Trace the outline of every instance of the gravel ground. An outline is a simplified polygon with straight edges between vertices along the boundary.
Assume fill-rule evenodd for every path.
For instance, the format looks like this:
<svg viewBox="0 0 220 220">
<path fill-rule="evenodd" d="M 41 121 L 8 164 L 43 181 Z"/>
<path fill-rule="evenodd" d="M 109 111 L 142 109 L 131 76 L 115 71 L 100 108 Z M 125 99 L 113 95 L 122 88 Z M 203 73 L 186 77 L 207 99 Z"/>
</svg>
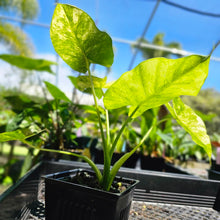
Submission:
<svg viewBox="0 0 220 220">
<path fill-rule="evenodd" d="M 207 208 L 184 206 L 173 205 L 153 203 L 133 201 L 132 206 L 129 217 L 129 220 L 220 220 L 220 215 L 218 212 L 211 209 Z M 44 204 L 42 203 L 36 203 L 35 208 L 32 204 L 32 209 L 24 209 L 23 212 L 23 216 L 18 220 L 43 220 L 45 219 L 44 214 Z"/>
<path fill-rule="evenodd" d="M 133 204 L 130 214 L 129 220 L 182 220 L 220 220 L 220 213 L 217 212 L 212 209 L 206 208 L 187 206 L 173 205 L 154 203 L 140 202 L 136 202 L 136 200 Z"/>
<path fill-rule="evenodd" d="M 208 169 L 210 168 L 210 164 L 209 163 L 201 162 L 189 161 L 180 163 L 179 161 L 175 161 L 175 165 L 179 166 L 184 169 L 188 172 L 196 176 L 198 176 L 205 179 L 208 179 Z"/>
</svg>

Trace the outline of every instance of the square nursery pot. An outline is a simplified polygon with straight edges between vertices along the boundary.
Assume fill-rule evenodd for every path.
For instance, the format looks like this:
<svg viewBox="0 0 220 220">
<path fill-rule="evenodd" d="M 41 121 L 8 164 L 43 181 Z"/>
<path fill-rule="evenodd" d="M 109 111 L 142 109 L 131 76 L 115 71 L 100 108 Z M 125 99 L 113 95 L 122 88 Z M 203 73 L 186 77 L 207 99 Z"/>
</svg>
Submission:
<svg viewBox="0 0 220 220">
<path fill-rule="evenodd" d="M 45 212 L 46 220 L 114 220 L 127 220 L 129 217 L 130 207 L 132 202 L 134 189 L 139 181 L 131 179 L 125 178 L 116 177 L 116 181 L 124 183 L 129 185 L 126 190 L 121 193 L 116 193 L 108 192 L 101 190 L 78 184 L 73 183 L 67 180 L 72 178 L 80 172 L 86 172 L 92 175 L 95 175 L 91 171 L 79 169 L 75 169 L 68 171 L 47 175 L 43 178 L 45 178 Z"/>
</svg>

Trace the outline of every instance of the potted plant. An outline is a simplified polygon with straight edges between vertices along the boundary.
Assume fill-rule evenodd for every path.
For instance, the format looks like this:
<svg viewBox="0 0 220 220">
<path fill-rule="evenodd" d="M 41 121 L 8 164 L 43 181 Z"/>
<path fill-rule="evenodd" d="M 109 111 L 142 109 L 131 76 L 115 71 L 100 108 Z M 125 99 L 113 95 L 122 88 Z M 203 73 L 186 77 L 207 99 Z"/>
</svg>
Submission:
<svg viewBox="0 0 220 220">
<path fill-rule="evenodd" d="M 220 147 L 219 136 L 217 135 L 215 135 L 216 140 L 211 142 L 212 144 L 216 149 L 216 157 L 215 161 L 213 158 L 212 163 L 210 169 L 209 168 L 208 173 L 209 179 L 211 179 L 220 180 Z"/>
<path fill-rule="evenodd" d="M 85 161 L 90 165 L 94 172 L 94 175 L 88 171 L 75 170 L 56 174 L 52 174 L 46 177 L 46 218 L 49 219 L 90 219 L 128 219 L 129 211 L 132 199 L 132 193 L 134 188 L 137 183 L 135 180 L 129 180 L 122 178 L 116 176 L 120 168 L 125 162 L 144 142 L 157 124 L 153 124 L 148 130 L 137 145 L 129 152 L 124 155 L 111 167 L 111 159 L 118 142 L 127 124 L 147 110 L 165 104 L 171 114 L 177 121 L 192 137 L 195 142 L 204 148 L 210 158 L 212 153 L 210 141 L 203 122 L 193 111 L 190 107 L 185 105 L 180 98 L 181 95 L 197 95 L 208 74 L 208 67 L 211 53 L 208 57 L 194 55 L 178 59 L 155 58 L 148 60 L 142 62 L 132 70 L 125 73 L 116 81 L 110 84 L 106 83 L 106 78 L 100 78 L 93 75 L 90 68 L 91 63 L 110 67 L 113 62 L 113 56 L 112 41 L 108 34 L 97 29 L 96 25 L 89 15 L 80 9 L 70 5 L 62 4 L 57 4 L 52 20 L 50 32 L 52 42 L 55 50 L 66 63 L 74 70 L 84 74 L 77 77 L 70 77 L 71 81 L 82 91 L 86 90 L 91 92 L 93 98 L 99 125 L 103 148 L 104 158 L 104 165 L 102 171 L 97 167 L 92 160 L 83 155 L 79 155 L 69 152 L 42 148 L 32 145 L 27 135 L 23 134 L 21 130 L 11 133 L 5 133 L 0 135 L 0 140 L 5 141 L 11 139 L 18 139 L 26 143 L 35 148 L 51 152 L 58 152 L 79 157 Z M 116 109 L 125 106 L 129 106 L 129 113 L 114 140 L 110 137 L 108 109 Z M 103 100 L 104 106 L 98 105 L 98 98 Z M 92 182 L 92 186 L 87 186 L 88 182 Z M 95 181 L 96 189 L 92 188 Z M 103 88 L 108 88 L 104 93 Z M 116 192 L 111 192 L 112 187 Z"/>
<path fill-rule="evenodd" d="M 154 108 L 146 111 L 141 115 L 140 124 L 141 129 L 140 134 L 141 138 L 145 134 L 148 129 L 154 124 L 155 125 L 157 124 L 151 132 L 148 139 L 144 141 L 140 149 L 140 161 L 141 169 L 144 169 L 158 171 L 163 171 L 164 169 L 165 160 L 163 156 L 164 148 L 164 143 L 161 138 L 159 134 L 160 129 L 159 126 L 160 122 L 159 124 L 158 114 L 159 108 Z M 165 135 L 165 133 L 162 134 Z"/>
<path fill-rule="evenodd" d="M 141 169 L 168 172 L 176 172 L 179 170 L 174 168 L 171 163 L 173 158 L 168 156 L 168 148 L 172 147 L 173 143 L 172 132 L 173 134 L 173 124 L 171 115 L 166 112 L 168 111 L 163 104 L 160 108 L 156 108 L 150 109 L 143 113 L 139 121 L 140 127 L 140 137 L 144 135 L 149 128 L 154 124 L 155 124 L 154 128 L 151 132 L 148 139 L 144 142 L 140 148 L 140 163 Z M 163 114 L 163 117 L 158 117 L 163 113 L 160 113 L 162 110 L 165 111 L 166 115 Z"/>
</svg>

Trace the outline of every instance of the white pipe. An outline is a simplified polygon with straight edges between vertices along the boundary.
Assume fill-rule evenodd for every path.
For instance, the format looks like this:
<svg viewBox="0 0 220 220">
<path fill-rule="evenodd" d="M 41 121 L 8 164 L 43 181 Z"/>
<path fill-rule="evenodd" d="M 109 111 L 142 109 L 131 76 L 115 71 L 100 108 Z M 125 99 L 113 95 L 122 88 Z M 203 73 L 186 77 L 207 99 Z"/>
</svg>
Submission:
<svg viewBox="0 0 220 220">
<path fill-rule="evenodd" d="M 119 38 L 114 38 L 113 36 L 112 40 L 116 42 L 123 43 L 133 45 L 138 45 L 141 47 L 145 48 L 149 48 L 159 50 L 161 50 L 173 53 L 174 54 L 178 54 L 184 56 L 192 55 L 195 54 L 199 54 L 197 53 L 184 50 L 182 50 L 175 48 L 171 48 L 163 46 L 161 46 L 145 43 L 141 43 L 137 44 L 139 43 L 136 41 L 127 40 Z M 212 60 L 220 62 L 220 58 L 218 57 L 211 57 L 211 61 Z M 205 56 L 204 54 L 203 56 Z"/>
</svg>

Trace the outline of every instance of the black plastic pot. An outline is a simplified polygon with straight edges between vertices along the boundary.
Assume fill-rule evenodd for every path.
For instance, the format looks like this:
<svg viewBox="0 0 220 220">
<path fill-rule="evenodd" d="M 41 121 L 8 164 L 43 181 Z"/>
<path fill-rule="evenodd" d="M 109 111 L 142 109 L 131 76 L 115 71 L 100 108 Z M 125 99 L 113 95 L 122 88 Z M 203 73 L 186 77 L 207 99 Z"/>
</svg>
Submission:
<svg viewBox="0 0 220 220">
<path fill-rule="evenodd" d="M 46 220 L 105 220 L 128 220 L 130 208 L 133 197 L 133 192 L 135 187 L 139 181 L 130 179 L 122 178 L 117 177 L 119 181 L 127 183 L 133 182 L 124 192 L 120 193 L 113 193 L 100 190 L 85 186 L 64 181 L 64 179 L 70 176 L 75 176 L 79 172 L 84 172 L 80 169 L 77 169 L 68 171 L 52 174 L 45 176 L 45 212 Z M 93 173 L 89 171 L 85 172 Z"/>
<path fill-rule="evenodd" d="M 191 175 L 191 174 L 184 170 L 170 163 L 167 163 L 164 158 L 160 157 L 153 157 L 141 155 L 141 169 L 148 170 L 158 171 L 163 172 L 173 173 L 182 174 Z"/>
<path fill-rule="evenodd" d="M 215 170 L 209 169 L 208 172 L 208 178 L 211 179 L 216 180 L 220 180 L 220 172 Z"/>
<path fill-rule="evenodd" d="M 165 162 L 164 158 L 160 157 L 153 157 L 141 155 L 141 169 L 149 170 L 160 171 L 164 171 Z"/>
<path fill-rule="evenodd" d="M 216 164 L 216 162 L 217 161 L 213 160 L 212 161 L 211 169 L 216 171 L 220 172 L 220 164 Z"/>
<path fill-rule="evenodd" d="M 165 162 L 165 166 L 164 171 L 170 173 L 182 174 L 189 175 L 193 175 L 191 174 L 185 170 L 180 167 L 178 167 L 170 163 Z"/>
</svg>

